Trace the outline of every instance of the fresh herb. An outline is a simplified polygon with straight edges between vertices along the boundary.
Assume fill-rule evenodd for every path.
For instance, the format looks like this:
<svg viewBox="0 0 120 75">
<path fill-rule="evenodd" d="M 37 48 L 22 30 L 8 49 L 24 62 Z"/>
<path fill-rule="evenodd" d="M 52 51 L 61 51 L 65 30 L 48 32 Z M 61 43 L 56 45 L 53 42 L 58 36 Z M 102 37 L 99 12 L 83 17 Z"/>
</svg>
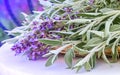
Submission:
<svg viewBox="0 0 120 75">
<path fill-rule="evenodd" d="M 27 54 L 30 59 L 36 59 L 42 57 L 49 57 L 46 66 L 49 66 L 53 64 L 58 57 L 59 53 L 61 53 L 61 51 L 66 49 L 67 51 L 64 58 L 68 68 L 73 69 L 77 69 L 77 73 L 79 71 L 81 67 L 85 67 L 86 70 L 89 71 L 95 67 L 96 62 L 97 58 L 103 57 L 102 58 L 106 61 L 104 62 L 110 63 L 109 59 L 107 58 L 106 51 L 108 49 L 110 49 L 111 55 L 113 60 L 115 61 L 118 59 L 119 53 L 118 54 L 120 39 L 120 1 L 118 0 L 50 0 L 49 4 L 51 2 L 52 2 L 51 6 L 45 6 L 45 10 L 41 12 L 35 11 L 33 15 L 26 15 L 26 21 L 23 22 L 23 26 L 19 27 L 16 28 L 11 31 L 7 31 L 9 35 L 13 35 L 20 34 L 14 38 L 3 41 L 4 42 L 15 42 L 13 47 L 12 48 L 16 53 L 17 54 L 29 51 Z M 76 55 L 75 56 L 75 51 L 76 51 L 81 55 L 85 55 L 85 57 L 79 59 L 79 61 L 74 64 L 72 62 Z"/>
</svg>

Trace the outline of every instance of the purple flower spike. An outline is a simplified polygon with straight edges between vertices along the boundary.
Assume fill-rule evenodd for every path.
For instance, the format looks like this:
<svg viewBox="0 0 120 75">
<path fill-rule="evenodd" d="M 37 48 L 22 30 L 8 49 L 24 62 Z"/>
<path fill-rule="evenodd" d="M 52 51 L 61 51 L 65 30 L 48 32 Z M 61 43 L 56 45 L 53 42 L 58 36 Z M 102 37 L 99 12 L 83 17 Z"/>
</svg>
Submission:
<svg viewBox="0 0 120 75">
<path fill-rule="evenodd" d="M 43 55 L 49 52 L 49 51 L 51 47 L 51 46 L 44 44 L 40 42 L 39 43 L 39 39 L 45 38 L 54 39 L 59 39 L 62 37 L 60 36 L 55 36 L 57 37 L 50 35 L 54 33 L 50 32 L 47 31 L 51 30 L 57 30 L 61 31 L 64 27 L 56 28 L 54 28 L 54 24 L 53 20 L 52 20 L 48 18 L 46 19 L 46 18 L 42 20 L 46 20 L 40 24 L 42 25 L 38 25 L 39 22 L 33 22 L 33 26 L 31 28 L 31 32 L 26 36 L 19 41 L 17 41 L 11 49 L 16 52 L 16 56 L 17 55 L 23 52 L 27 53 L 28 58 L 31 60 L 36 60 L 42 58 Z M 57 17 L 55 18 L 59 20 L 60 18 L 61 17 Z"/>
<path fill-rule="evenodd" d="M 41 30 L 44 31 L 47 29 L 44 27 L 42 27 Z"/>
<path fill-rule="evenodd" d="M 54 27 L 50 24 L 47 25 L 48 29 L 50 29 Z"/>
<path fill-rule="evenodd" d="M 69 7 L 67 7 L 63 8 L 64 11 L 68 13 L 70 13 L 74 10 L 73 9 Z"/>
<path fill-rule="evenodd" d="M 33 21 L 33 25 L 37 25 L 38 23 L 36 20 L 34 23 Z"/>
<path fill-rule="evenodd" d="M 61 17 L 57 16 L 53 18 L 56 20 L 61 20 Z"/>
<path fill-rule="evenodd" d="M 40 36 L 42 37 L 45 36 L 45 33 L 43 32 L 42 31 Z"/>
<path fill-rule="evenodd" d="M 58 35 L 56 38 L 56 39 L 60 39 L 62 37 Z"/>
<path fill-rule="evenodd" d="M 89 4 L 92 5 L 94 2 L 94 0 L 89 0 Z"/>
</svg>

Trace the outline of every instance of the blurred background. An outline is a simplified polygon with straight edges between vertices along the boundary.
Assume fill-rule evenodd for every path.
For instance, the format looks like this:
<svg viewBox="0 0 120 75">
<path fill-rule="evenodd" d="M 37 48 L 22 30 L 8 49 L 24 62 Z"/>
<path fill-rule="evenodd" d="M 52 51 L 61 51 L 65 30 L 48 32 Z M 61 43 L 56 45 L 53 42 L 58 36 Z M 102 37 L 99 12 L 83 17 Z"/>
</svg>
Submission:
<svg viewBox="0 0 120 75">
<path fill-rule="evenodd" d="M 31 11 L 36 10 L 42 11 L 43 9 L 43 7 L 38 0 L 0 0 L 0 46 L 2 45 L 1 41 L 8 38 L 12 38 L 14 36 L 8 36 L 7 33 L 3 32 L 6 30 L 10 30 L 17 26 L 21 26 L 21 22 L 25 19 L 24 18 L 21 14 L 21 12 L 23 12 L 29 14 L 33 14 L 33 12 Z"/>
</svg>

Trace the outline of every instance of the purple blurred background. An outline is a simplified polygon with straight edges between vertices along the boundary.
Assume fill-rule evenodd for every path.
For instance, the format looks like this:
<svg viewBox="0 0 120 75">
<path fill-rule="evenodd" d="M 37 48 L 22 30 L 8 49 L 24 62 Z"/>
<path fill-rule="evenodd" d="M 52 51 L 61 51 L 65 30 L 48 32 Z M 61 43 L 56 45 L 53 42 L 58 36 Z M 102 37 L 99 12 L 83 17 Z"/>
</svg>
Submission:
<svg viewBox="0 0 120 75">
<path fill-rule="evenodd" d="M 10 37 L 11 36 L 7 36 L 7 34 L 3 31 L 6 30 L 10 30 L 17 26 L 21 26 L 21 23 L 24 19 L 22 15 L 21 16 L 21 12 L 23 12 L 29 14 L 33 14 L 33 10 L 37 10 L 42 11 L 43 9 L 42 5 L 40 4 L 38 0 L 0 0 L 0 41 L 1 41 L 5 39 Z"/>
</svg>

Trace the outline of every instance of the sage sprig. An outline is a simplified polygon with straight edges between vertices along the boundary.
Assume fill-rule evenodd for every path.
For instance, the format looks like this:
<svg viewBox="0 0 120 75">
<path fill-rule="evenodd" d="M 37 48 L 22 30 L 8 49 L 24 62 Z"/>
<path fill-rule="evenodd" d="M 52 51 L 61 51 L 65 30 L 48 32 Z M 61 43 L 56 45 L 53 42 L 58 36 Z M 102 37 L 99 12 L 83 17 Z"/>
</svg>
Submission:
<svg viewBox="0 0 120 75">
<path fill-rule="evenodd" d="M 41 12 L 35 10 L 33 15 L 29 15 L 23 14 L 25 17 L 26 21 L 23 22 L 23 26 L 19 27 L 17 27 L 11 31 L 7 31 L 9 35 L 14 35 L 15 37 L 14 38 L 3 41 L 4 42 L 15 42 L 15 44 L 12 49 L 18 54 L 22 52 L 26 52 L 28 51 L 29 58 L 32 59 L 37 59 L 42 56 L 43 57 L 49 57 L 46 63 L 46 66 L 49 66 L 53 64 L 56 60 L 61 52 L 61 51 L 66 50 L 66 52 L 64 58 L 65 62 L 67 65 L 69 69 L 77 69 L 77 73 L 83 66 L 87 71 L 89 71 L 94 68 L 97 60 L 97 58 L 103 58 L 103 60 L 109 64 L 110 64 L 110 62 L 106 54 L 107 49 L 111 52 L 109 56 L 112 56 L 112 60 L 115 61 L 117 60 L 119 56 L 119 52 L 120 34 L 120 21 L 119 23 L 120 17 L 120 1 L 118 0 L 49 0 L 49 5 L 45 5 L 45 10 Z M 79 57 L 78 61 L 74 64 L 73 61 L 76 56 L 75 52 L 76 52 L 80 55 L 84 55 L 84 57 Z"/>
</svg>

